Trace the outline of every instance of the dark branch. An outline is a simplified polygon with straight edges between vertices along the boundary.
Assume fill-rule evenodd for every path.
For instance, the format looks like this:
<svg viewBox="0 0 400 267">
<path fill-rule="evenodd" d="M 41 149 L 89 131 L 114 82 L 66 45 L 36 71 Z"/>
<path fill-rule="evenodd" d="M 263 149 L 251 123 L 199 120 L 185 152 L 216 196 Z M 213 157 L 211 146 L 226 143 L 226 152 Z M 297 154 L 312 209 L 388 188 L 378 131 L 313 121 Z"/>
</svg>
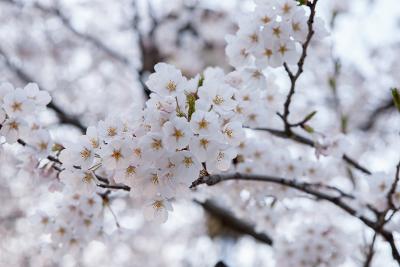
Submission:
<svg viewBox="0 0 400 267">
<path fill-rule="evenodd" d="M 115 185 L 105 184 L 98 184 L 96 185 L 102 188 L 113 189 L 119 190 L 130 191 L 131 189 L 130 187 L 125 185 L 119 184 Z"/>
<path fill-rule="evenodd" d="M 130 63 L 128 59 L 122 55 L 108 47 L 108 46 L 95 37 L 86 33 L 81 32 L 74 27 L 69 19 L 59 8 L 55 7 L 46 7 L 36 2 L 33 6 L 39 10 L 45 13 L 55 16 L 60 19 L 64 26 L 74 34 L 85 41 L 86 41 L 102 51 L 107 55 L 121 63 L 125 65 L 129 65 Z M 10 0 L 10 1 L 15 3 L 14 1 Z"/>
<path fill-rule="evenodd" d="M 217 218 L 225 225 L 226 225 L 233 230 L 242 233 L 249 235 L 260 241 L 269 245 L 272 245 L 273 243 L 272 239 L 267 235 L 263 233 L 259 233 L 254 230 L 254 225 L 237 218 L 230 212 L 226 209 L 220 206 L 213 201 L 209 200 L 202 202 L 195 200 L 195 202 L 203 207 L 208 213 Z"/>
<path fill-rule="evenodd" d="M 302 45 L 302 52 L 299 60 L 297 64 L 297 71 L 294 75 L 292 71 L 291 71 L 286 63 L 284 63 L 284 67 L 290 79 L 290 83 L 291 83 L 289 92 L 286 98 L 284 105 L 284 111 L 282 117 L 284 124 L 285 130 L 288 134 L 291 130 L 291 126 L 288 120 L 288 117 L 290 113 L 290 106 L 292 98 L 295 92 L 296 84 L 298 79 L 303 72 L 303 68 L 307 54 L 307 50 L 311 40 L 314 34 L 313 26 L 315 14 L 316 5 L 319 0 L 314 0 L 312 3 L 308 2 L 308 6 L 310 7 L 310 14 L 309 18 L 307 22 L 308 28 L 308 33 L 305 41 Z"/>
<path fill-rule="evenodd" d="M 359 128 L 364 131 L 368 131 L 372 129 L 376 123 L 379 118 L 380 117 L 391 110 L 395 108 L 395 106 L 392 98 L 390 96 L 390 98 L 384 101 L 383 103 L 370 113 L 370 114 L 367 121 Z"/>
<path fill-rule="evenodd" d="M 298 134 L 292 131 L 288 133 L 285 131 L 278 130 L 269 128 L 255 128 L 252 130 L 257 130 L 266 131 L 270 133 L 275 136 L 286 139 L 290 139 L 302 144 L 312 147 L 315 147 L 315 143 L 312 140 Z M 344 154 L 342 158 L 345 162 L 364 173 L 364 174 L 371 175 L 372 173 L 365 167 L 360 164 L 355 160 L 348 156 L 348 155 Z"/>
<path fill-rule="evenodd" d="M 372 259 L 375 253 L 374 246 L 376 241 L 377 233 L 375 232 L 374 234 L 371 242 L 366 253 L 366 258 L 365 262 L 363 266 L 366 267 L 370 267 L 371 265 Z"/>
<path fill-rule="evenodd" d="M 72 125 L 84 132 L 86 128 L 79 120 L 77 117 L 69 115 L 53 101 L 49 103 L 48 108 L 52 109 L 55 112 L 61 123 L 66 124 Z M 22 82 L 27 83 L 33 82 L 35 83 L 39 83 L 33 79 L 29 74 L 19 67 L 12 62 L 6 52 L 0 48 L 0 54 L 3 58 L 5 64 L 11 72 L 13 72 Z M 38 86 L 43 90 L 48 91 L 41 85 Z"/>
<path fill-rule="evenodd" d="M 343 201 L 341 197 L 331 195 L 327 193 L 316 190 L 305 184 L 297 181 L 283 178 L 263 175 L 255 175 L 236 173 L 233 174 L 204 176 L 193 182 L 192 188 L 201 184 L 214 185 L 222 181 L 235 180 L 240 180 L 255 181 L 268 182 L 283 185 L 300 191 L 311 195 L 319 199 L 325 200 L 338 207 L 353 217 L 357 218 L 376 233 L 379 234 L 387 241 L 391 248 L 393 257 L 400 265 L 400 255 L 394 240 L 393 234 L 382 227 L 382 223 L 374 221 L 358 213 L 359 212 Z"/>
</svg>

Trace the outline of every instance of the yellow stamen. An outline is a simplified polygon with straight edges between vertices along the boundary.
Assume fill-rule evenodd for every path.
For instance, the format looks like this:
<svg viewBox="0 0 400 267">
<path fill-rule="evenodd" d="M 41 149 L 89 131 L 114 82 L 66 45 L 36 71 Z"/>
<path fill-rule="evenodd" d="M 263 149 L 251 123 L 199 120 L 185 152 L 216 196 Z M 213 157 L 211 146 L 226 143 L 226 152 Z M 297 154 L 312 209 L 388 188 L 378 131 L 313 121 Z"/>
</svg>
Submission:
<svg viewBox="0 0 400 267">
<path fill-rule="evenodd" d="M 202 120 L 198 122 L 198 128 L 201 129 L 206 129 L 208 128 L 209 122 L 203 118 Z"/>
<path fill-rule="evenodd" d="M 22 111 L 22 103 L 20 102 L 14 102 L 11 107 L 13 111 L 14 112 L 18 111 Z"/>
<path fill-rule="evenodd" d="M 170 80 L 167 85 L 166 87 L 169 92 L 173 92 L 176 91 L 176 87 L 177 87 L 176 83 Z"/>
<path fill-rule="evenodd" d="M 194 163 L 191 157 L 184 157 L 183 163 L 185 164 L 185 167 L 189 168 Z"/>
</svg>

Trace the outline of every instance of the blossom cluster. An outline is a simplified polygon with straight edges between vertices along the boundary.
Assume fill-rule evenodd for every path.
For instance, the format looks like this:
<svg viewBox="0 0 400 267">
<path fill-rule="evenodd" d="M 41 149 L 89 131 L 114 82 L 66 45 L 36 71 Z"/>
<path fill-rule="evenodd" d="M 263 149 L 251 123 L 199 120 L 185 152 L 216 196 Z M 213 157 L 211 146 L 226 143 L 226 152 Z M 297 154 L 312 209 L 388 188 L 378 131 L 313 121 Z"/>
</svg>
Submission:
<svg viewBox="0 0 400 267">
<path fill-rule="evenodd" d="M 230 169 L 232 160 L 237 156 L 237 149 L 245 136 L 242 126 L 242 117 L 237 113 L 239 91 L 225 82 L 225 77 L 219 69 L 209 69 L 201 76 L 188 80 L 173 66 L 163 63 L 155 65 L 155 73 L 151 74 L 146 84 L 152 92 L 144 110 L 130 121 L 123 121 L 115 116 L 99 122 L 97 127 L 89 127 L 86 134 L 80 137 L 78 143 L 66 144 L 59 158 L 65 169 L 60 175 L 61 181 L 74 191 L 79 190 L 94 191 L 99 183 L 103 182 L 100 173 L 115 183 L 122 183 L 131 187 L 132 194 L 143 200 L 145 217 L 164 223 L 172 207 L 169 200 L 183 194 L 200 174 L 213 174 Z"/>
<path fill-rule="evenodd" d="M 32 83 L 27 84 L 24 88 L 14 88 L 10 83 L 2 83 L 0 86 L 0 137 L 3 136 L 6 142 L 11 144 L 15 143 L 21 138 L 26 141 L 30 141 L 31 146 L 37 151 L 37 155 L 42 156 L 48 154 L 51 148 L 51 139 L 49 133 L 40 126 L 37 117 L 40 111 L 44 110 L 47 104 L 49 104 L 51 100 L 50 96 L 46 91 L 40 90 L 36 84 Z"/>
<path fill-rule="evenodd" d="M 272 67 L 274 68 L 282 66 L 285 62 L 288 64 L 295 64 L 299 58 L 300 52 L 299 45 L 305 42 L 309 31 L 307 21 L 308 17 L 304 7 L 294 0 L 282 0 L 266 1 L 258 0 L 253 12 L 239 20 L 238 24 L 239 28 L 236 34 L 227 36 L 227 42 L 226 53 L 232 66 L 239 68 L 250 66 L 256 66 L 261 69 Z M 320 38 L 326 35 L 326 31 L 323 24 L 323 20 L 316 17 L 313 26 L 316 37 Z"/>
<path fill-rule="evenodd" d="M 394 184 L 396 175 L 393 171 L 388 173 L 384 172 L 374 172 L 369 178 L 367 176 L 368 190 L 361 192 L 364 197 L 366 202 L 374 206 L 377 210 L 382 211 L 391 207 L 392 206 L 396 209 L 400 208 L 400 185 L 398 184 Z M 395 185 L 397 187 L 392 188 Z"/>
<path fill-rule="evenodd" d="M 293 241 L 284 239 L 285 240 L 280 240 L 276 247 L 277 253 L 276 257 L 277 265 L 285 267 L 290 266 L 308 267 L 309 266 L 340 266 L 345 261 L 347 253 L 346 236 L 340 229 L 331 225 L 319 224 L 315 224 L 309 225 L 305 224 L 296 230 L 296 235 Z"/>
<path fill-rule="evenodd" d="M 31 222 L 37 230 L 43 233 L 51 235 L 50 249 L 53 249 L 56 254 L 61 256 L 66 253 L 76 254 L 80 252 L 82 247 L 94 240 L 104 241 L 105 233 L 100 218 L 103 207 L 103 200 L 99 195 L 95 194 L 91 196 L 87 196 L 76 193 L 65 196 L 58 209 L 58 212 L 56 216 L 51 216 L 42 211 L 38 210 L 30 219 Z"/>
</svg>

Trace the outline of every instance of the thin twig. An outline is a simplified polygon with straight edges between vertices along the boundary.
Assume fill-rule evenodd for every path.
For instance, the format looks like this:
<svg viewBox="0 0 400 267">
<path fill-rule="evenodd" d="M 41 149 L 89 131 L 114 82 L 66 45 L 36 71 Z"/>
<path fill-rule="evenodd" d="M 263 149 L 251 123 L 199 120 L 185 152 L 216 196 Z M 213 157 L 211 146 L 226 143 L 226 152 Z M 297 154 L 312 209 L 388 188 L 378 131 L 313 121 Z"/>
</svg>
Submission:
<svg viewBox="0 0 400 267">
<path fill-rule="evenodd" d="M 384 114 L 395 108 L 395 106 L 392 98 L 391 97 L 386 100 L 380 105 L 370 113 L 366 122 L 362 125 L 361 125 L 360 129 L 364 131 L 368 131 L 372 129 L 376 123 L 379 118 L 380 117 Z"/>
<path fill-rule="evenodd" d="M 310 139 L 300 135 L 292 131 L 289 134 L 285 131 L 275 129 L 267 128 L 253 128 L 253 130 L 257 130 L 264 131 L 268 132 L 275 136 L 286 139 L 290 139 L 302 144 L 312 147 L 315 147 L 315 143 Z M 350 165 L 359 170 L 365 174 L 370 175 L 372 174 L 370 170 L 363 166 L 355 160 L 346 154 L 345 153 L 342 157 L 343 160 Z"/>
<path fill-rule="evenodd" d="M 374 246 L 376 241 L 377 235 L 376 231 L 373 236 L 372 240 L 368 248 L 368 250 L 366 254 L 366 258 L 365 262 L 363 266 L 366 267 L 370 267 L 371 265 L 372 259 L 375 253 Z"/>
<path fill-rule="evenodd" d="M 340 208 L 350 215 L 358 219 L 375 232 L 381 235 L 390 246 L 391 248 L 393 258 L 400 264 L 400 254 L 396 246 L 393 235 L 390 231 L 385 230 L 380 222 L 375 222 L 361 214 L 356 210 L 343 201 L 340 197 L 335 196 L 322 192 L 316 190 L 297 181 L 278 177 L 262 175 L 255 175 L 236 173 L 233 174 L 204 176 L 194 181 L 192 187 L 202 184 L 213 185 L 218 184 L 219 182 L 231 180 L 239 180 L 258 181 L 274 183 L 286 186 L 314 196 L 319 199 L 325 200 Z"/>
<path fill-rule="evenodd" d="M 194 202 L 200 205 L 208 212 L 215 217 L 219 219 L 222 223 L 226 225 L 230 228 L 236 231 L 249 235 L 262 242 L 269 245 L 273 245 L 273 240 L 267 235 L 263 233 L 256 232 L 253 225 L 238 218 L 233 214 L 229 211 L 211 200 L 207 200 L 203 202 L 194 200 Z"/>
<path fill-rule="evenodd" d="M 289 77 L 291 83 L 289 92 L 286 98 L 284 105 L 284 111 L 282 117 L 284 124 L 285 132 L 290 133 L 291 129 L 291 126 L 288 120 L 288 117 L 290 113 L 290 106 L 294 92 L 295 94 L 296 83 L 298 79 L 303 72 L 303 68 L 305 60 L 307 56 L 307 50 L 311 40 L 314 34 L 313 26 L 316 8 L 316 3 L 317 5 L 318 0 L 314 0 L 311 4 L 309 1 L 306 5 L 310 7 L 310 14 L 309 18 L 307 22 L 308 30 L 307 36 L 305 41 L 302 45 L 302 52 L 299 60 L 297 64 L 297 70 L 294 75 L 286 63 L 284 63 L 284 67 Z"/>
<path fill-rule="evenodd" d="M 3 58 L 4 61 L 9 70 L 13 72 L 22 82 L 27 83 L 31 83 L 31 82 L 39 84 L 40 88 L 45 91 L 49 91 L 32 78 L 30 75 L 21 68 L 13 64 L 6 52 L 0 47 L 0 54 Z M 60 107 L 53 101 L 48 104 L 48 108 L 52 109 L 56 114 L 62 124 L 67 124 L 72 125 L 84 132 L 86 128 L 80 121 L 77 117 L 68 114 Z"/>
</svg>

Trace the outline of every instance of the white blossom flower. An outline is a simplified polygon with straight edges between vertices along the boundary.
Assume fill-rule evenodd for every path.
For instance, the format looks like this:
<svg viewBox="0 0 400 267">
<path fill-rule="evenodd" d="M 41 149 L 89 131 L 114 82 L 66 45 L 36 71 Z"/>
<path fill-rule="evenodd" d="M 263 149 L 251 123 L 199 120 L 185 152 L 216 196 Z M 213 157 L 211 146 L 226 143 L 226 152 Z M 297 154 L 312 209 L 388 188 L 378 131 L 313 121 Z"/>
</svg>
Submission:
<svg viewBox="0 0 400 267">
<path fill-rule="evenodd" d="M 193 136 L 189 144 L 190 151 L 195 155 L 200 162 L 205 162 L 208 157 L 212 155 L 217 148 L 217 147 L 220 142 L 214 139 L 214 136 L 203 136 L 199 135 L 201 136 Z M 219 138 L 220 141 L 223 138 Z"/>
<path fill-rule="evenodd" d="M 17 142 L 17 141 L 20 137 L 25 136 L 28 132 L 29 130 L 27 124 L 22 119 L 18 118 L 7 118 L 2 124 L 2 126 L 0 130 L 0 136 L 4 136 L 7 142 L 12 144 L 13 143 Z"/>
<path fill-rule="evenodd" d="M 276 21 L 277 15 L 277 11 L 271 8 L 270 6 L 261 5 L 256 8 L 255 11 L 256 22 L 260 25 L 266 26 L 275 21 Z"/>
<path fill-rule="evenodd" d="M 37 106 L 41 106 L 43 107 L 50 103 L 51 99 L 51 98 L 48 92 L 41 90 L 39 90 L 39 88 L 37 84 L 33 83 L 28 83 L 23 89 L 27 96 L 27 98 L 32 100 Z"/>
<path fill-rule="evenodd" d="M 56 220 L 56 221 L 51 227 L 51 237 L 53 242 L 58 243 L 68 240 L 72 234 L 72 230 L 70 226 L 65 223 L 64 221 L 60 220 Z"/>
<path fill-rule="evenodd" d="M 272 40 L 273 42 L 283 40 L 287 40 L 290 38 L 291 30 L 290 25 L 288 22 L 284 21 L 278 22 L 279 21 L 275 21 L 264 27 L 261 34 L 262 36 L 262 40 Z"/>
<path fill-rule="evenodd" d="M 298 41 L 303 43 L 306 39 L 308 33 L 308 29 L 307 18 L 304 9 L 300 9 L 294 13 L 290 21 L 292 33 L 293 38 Z"/>
<path fill-rule="evenodd" d="M 213 112 L 207 112 L 200 110 L 196 110 L 192 115 L 190 122 L 190 126 L 193 132 L 204 136 L 210 135 L 214 135 L 218 130 L 219 126 L 218 119 L 217 115 Z"/>
<path fill-rule="evenodd" d="M 116 170 L 114 177 L 114 180 L 118 183 L 126 184 L 127 185 L 131 187 L 136 187 L 137 183 L 137 178 L 138 178 L 137 174 L 138 168 L 134 161 L 131 161 L 127 166 L 127 167 L 120 169 Z"/>
<path fill-rule="evenodd" d="M 65 149 L 61 151 L 59 159 L 66 167 L 79 166 L 84 169 L 88 169 L 94 165 L 95 157 L 95 152 L 92 144 L 86 136 L 81 136 L 76 143 L 69 143 L 65 144 Z"/>
<path fill-rule="evenodd" d="M 97 188 L 95 175 L 90 171 L 84 171 L 77 169 L 67 169 L 63 171 L 62 171 L 59 176 L 62 183 L 63 183 L 73 192 L 82 192 L 91 193 L 95 192 L 96 188 Z"/>
<path fill-rule="evenodd" d="M 109 117 L 105 119 L 107 120 L 101 121 L 98 124 L 97 130 L 98 128 L 98 134 L 99 138 L 104 140 L 107 141 L 107 142 L 117 138 L 122 135 L 124 128 L 123 123 L 117 118 L 113 117 Z"/>
<path fill-rule="evenodd" d="M 33 135 L 28 138 L 30 144 L 34 146 L 36 149 L 39 156 L 41 157 L 49 155 L 50 152 L 52 148 L 52 140 L 48 131 L 43 129 L 38 129 L 40 130 L 33 131 Z"/>
<path fill-rule="evenodd" d="M 141 193 L 144 197 L 149 198 L 154 197 L 160 195 L 164 197 L 169 198 L 173 197 L 174 193 L 174 188 L 172 187 L 169 179 L 165 179 L 168 177 L 163 176 L 161 172 L 153 168 L 149 169 L 142 168 L 144 169 L 139 170 L 138 179 L 138 186 Z"/>
<path fill-rule="evenodd" d="M 237 34 L 241 40 L 244 40 L 244 44 L 246 48 L 251 50 L 259 45 L 261 40 L 260 35 L 259 27 L 256 23 L 252 23 L 252 18 L 250 17 L 246 17 L 246 22 L 244 23 L 240 23 L 239 32 L 238 30 Z M 248 18 L 250 18 L 250 22 L 247 22 Z"/>
<path fill-rule="evenodd" d="M 189 127 L 189 124 L 185 118 L 180 117 L 176 117 L 165 123 L 162 129 L 163 131 L 163 143 L 165 144 L 165 148 L 171 151 L 182 149 L 186 147 L 189 143 L 192 133 Z"/>
<path fill-rule="evenodd" d="M 297 6 L 297 1 L 289 0 L 278 0 L 280 1 L 276 1 L 276 9 L 279 15 L 281 15 L 283 19 L 290 19 L 294 13 L 296 11 L 303 8 Z"/>
<path fill-rule="evenodd" d="M 182 92 L 186 89 L 187 85 L 187 78 L 183 77 L 181 72 L 173 66 L 165 63 L 157 63 L 154 68 L 156 73 L 151 74 L 146 84 L 151 91 L 153 91 L 162 96 L 175 96 L 177 93 Z"/>
<path fill-rule="evenodd" d="M 152 199 L 145 205 L 144 210 L 144 216 L 146 220 L 153 221 L 157 223 L 163 223 L 167 221 L 168 217 L 168 212 L 173 210 L 172 206 L 167 199 L 160 197 L 154 197 L 156 198 Z"/>
<path fill-rule="evenodd" d="M 100 141 L 97 129 L 93 126 L 91 126 L 87 128 L 86 132 L 86 136 L 88 139 L 93 149 L 98 149 L 100 145 Z"/>
<path fill-rule="evenodd" d="M 158 133 L 148 133 L 140 140 L 140 144 L 142 155 L 142 159 L 145 161 L 154 161 L 162 157 L 165 153 L 165 148 L 162 139 L 162 135 Z"/>
<path fill-rule="evenodd" d="M 225 113 L 233 110 L 236 104 L 233 98 L 234 94 L 234 89 L 226 84 L 220 81 L 216 80 L 211 80 L 199 88 L 198 92 L 199 98 L 196 102 L 196 107 L 197 107 L 203 110 L 208 110 L 211 108 L 217 112 L 221 113 Z"/>
<path fill-rule="evenodd" d="M 196 179 L 198 178 L 200 171 L 202 168 L 201 164 L 195 156 L 195 155 L 188 151 L 180 151 L 176 153 L 171 157 L 171 161 L 175 166 L 176 170 L 176 174 L 182 183 L 188 186 Z"/>
<path fill-rule="evenodd" d="M 102 161 L 102 165 L 108 170 L 117 170 L 126 168 L 128 166 L 132 156 L 132 152 L 127 142 L 119 140 L 115 140 L 104 146 L 103 146 L 99 153 L 101 157 Z"/>
<path fill-rule="evenodd" d="M 244 140 L 245 136 L 244 129 L 243 131 L 242 125 L 240 122 L 234 121 L 236 122 L 231 122 L 226 124 L 223 128 L 223 134 L 227 143 L 233 146 L 237 146 Z"/>
<path fill-rule="evenodd" d="M 238 68 L 244 66 L 251 65 L 251 62 L 254 60 L 249 50 L 246 46 L 246 44 L 243 40 L 236 36 L 231 35 L 227 35 L 226 39 L 227 41 L 227 45 L 225 49 L 225 51 L 229 59 L 229 63 L 233 66 L 238 67 Z"/>
<path fill-rule="evenodd" d="M 227 146 L 221 146 L 206 160 L 206 164 L 207 170 L 210 174 L 216 173 L 222 171 L 226 171 L 231 167 L 231 163 L 233 159 L 237 156 L 237 153 L 235 149 L 231 147 Z"/>
<path fill-rule="evenodd" d="M 34 109 L 33 101 L 29 99 L 28 98 L 25 92 L 21 89 L 16 89 L 12 91 L 5 95 L 3 101 L 4 101 L 3 106 L 4 109 L 7 113 L 9 117 L 21 117 L 29 115 L 31 115 L 31 113 Z"/>
</svg>

